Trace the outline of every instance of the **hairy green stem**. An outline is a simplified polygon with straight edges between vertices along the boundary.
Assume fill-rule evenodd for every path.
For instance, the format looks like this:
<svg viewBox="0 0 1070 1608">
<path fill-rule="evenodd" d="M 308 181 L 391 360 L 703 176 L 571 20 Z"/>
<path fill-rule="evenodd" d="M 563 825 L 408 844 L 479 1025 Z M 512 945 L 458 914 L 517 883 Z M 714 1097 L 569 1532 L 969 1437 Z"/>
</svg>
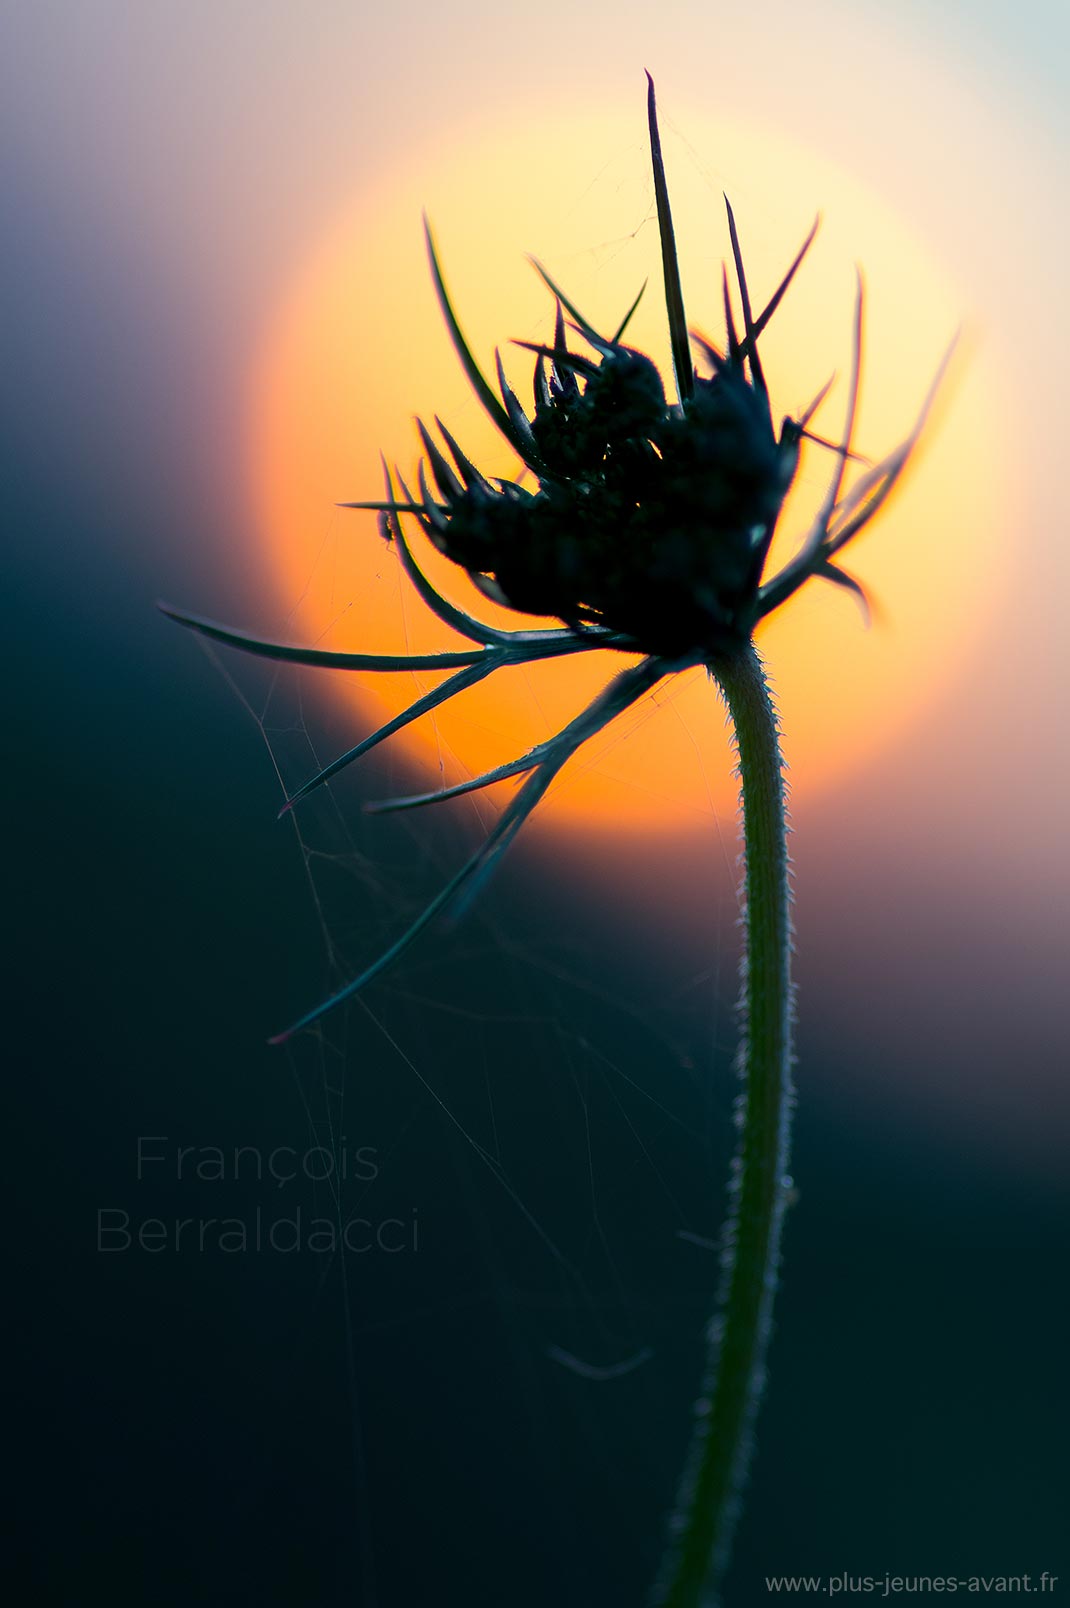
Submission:
<svg viewBox="0 0 1070 1608">
<path fill-rule="evenodd" d="M 692 1445 L 681 1486 L 665 1569 L 653 1600 L 663 1608 L 708 1608 L 717 1601 L 717 1585 L 726 1565 L 764 1377 L 786 1196 L 792 1085 L 791 920 L 784 789 L 776 716 L 758 653 L 751 644 L 733 656 L 715 659 L 708 666 L 727 703 L 739 757 L 745 862 L 745 944 L 742 961 L 740 1073 L 744 1082 L 736 1111 L 741 1138 L 733 1165 L 728 1216 L 723 1238 L 721 1291 L 709 1330 L 707 1368 L 697 1407 Z"/>
</svg>

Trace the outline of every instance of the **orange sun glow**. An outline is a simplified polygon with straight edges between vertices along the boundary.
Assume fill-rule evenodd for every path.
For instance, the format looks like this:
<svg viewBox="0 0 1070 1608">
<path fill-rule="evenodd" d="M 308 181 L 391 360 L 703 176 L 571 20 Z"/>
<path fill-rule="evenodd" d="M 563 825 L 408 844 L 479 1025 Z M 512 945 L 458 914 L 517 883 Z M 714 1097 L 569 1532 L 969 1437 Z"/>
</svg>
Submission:
<svg viewBox="0 0 1070 1608">
<path fill-rule="evenodd" d="M 335 510 L 335 502 L 381 496 L 380 448 L 410 476 L 420 451 L 412 416 L 440 417 L 487 473 L 516 474 L 516 465 L 468 389 L 437 309 L 421 238 L 421 208 L 432 216 L 452 298 L 472 348 L 488 374 L 497 342 L 516 392 L 530 402 L 532 359 L 507 341 L 548 339 L 553 302 L 523 257 L 532 248 L 595 325 L 614 328 L 645 277 L 650 283 L 628 337 L 670 371 L 642 105 L 627 111 L 554 121 L 533 140 L 469 127 L 432 152 L 411 153 L 402 169 L 359 196 L 309 256 L 266 335 L 251 395 L 251 491 L 287 639 L 364 651 L 425 650 L 459 644 L 414 598 L 371 515 Z M 858 447 L 879 458 L 907 432 L 948 339 L 968 308 L 905 224 L 855 179 L 804 149 L 701 113 L 687 119 L 688 144 L 663 130 L 688 316 L 720 344 L 719 263 L 728 250 L 721 189 L 732 195 L 756 303 L 776 284 L 820 205 L 824 221 L 814 249 L 762 342 L 775 413 L 798 413 L 833 370 L 847 374 L 856 259 L 866 269 L 867 315 Z M 852 597 L 813 580 L 763 629 L 760 639 L 785 722 L 795 795 L 834 782 L 898 736 L 959 665 L 989 612 L 1005 494 L 982 350 L 959 369 L 906 483 L 845 558 L 877 604 L 869 634 Z M 556 784 L 553 821 L 676 830 L 735 805 L 722 710 L 700 671 L 668 684 L 582 752 Z M 427 786 L 496 765 L 557 730 L 618 667 L 611 655 L 504 670 L 399 737 Z M 433 684 L 434 677 L 333 675 L 326 684 L 352 704 L 354 741 Z M 773 556 L 783 562 L 805 531 L 832 469 L 829 453 L 808 445 Z M 486 619 L 495 614 L 459 571 L 412 531 L 421 562 L 444 592 Z M 814 425 L 830 436 L 839 432 L 846 383 L 840 378 Z M 727 166 L 703 169 L 693 150 Z"/>
</svg>

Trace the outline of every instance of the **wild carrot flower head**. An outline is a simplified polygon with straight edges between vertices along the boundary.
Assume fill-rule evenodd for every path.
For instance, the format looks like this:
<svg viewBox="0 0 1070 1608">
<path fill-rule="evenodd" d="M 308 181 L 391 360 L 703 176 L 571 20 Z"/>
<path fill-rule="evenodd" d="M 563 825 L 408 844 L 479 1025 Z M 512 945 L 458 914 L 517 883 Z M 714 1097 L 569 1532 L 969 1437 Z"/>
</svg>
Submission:
<svg viewBox="0 0 1070 1608">
<path fill-rule="evenodd" d="M 441 425 L 457 473 L 424 428 L 422 434 L 440 500 L 436 502 L 421 471 L 419 520 L 433 544 L 470 573 L 486 594 L 527 614 L 554 616 L 575 630 L 595 624 L 624 634 L 646 653 L 724 652 L 748 637 L 764 556 L 798 457 L 798 432 L 785 427 L 779 442 L 770 429 L 767 405 L 736 352 L 724 359 L 710 348 L 715 370 L 710 378 L 695 377 L 687 403 L 670 405 L 658 371 L 648 357 L 578 322 L 594 358 L 568 350 L 560 299 L 554 345 L 537 352 L 534 413 L 529 421 L 503 378 L 501 391 L 527 467 L 536 478 L 536 490 L 506 479 L 491 483 L 474 470 Z"/>
<path fill-rule="evenodd" d="M 726 653 L 749 639 L 758 621 L 812 575 L 862 591 L 833 559 L 877 510 L 901 472 L 921 426 L 842 497 L 845 460 L 858 456 L 852 446 L 861 338 L 861 283 L 856 311 L 854 359 L 845 430 L 838 444 L 813 435 L 807 425 L 830 387 L 825 386 L 799 419 L 784 418 L 776 430 L 757 344 L 814 240 L 816 222 L 771 298 L 754 316 L 734 215 L 726 206 L 743 324 L 737 330 L 726 269 L 722 275 L 726 334 L 723 348 L 687 328 L 651 81 L 648 110 L 668 312 L 678 399 L 671 403 L 654 362 L 623 340 L 634 306 L 613 335 L 601 335 L 536 263 L 558 304 L 553 344 L 529 347 L 536 355 L 530 416 L 507 381 L 497 353 L 498 396 L 480 373 L 449 300 L 430 230 L 427 241 L 438 295 L 458 353 L 484 407 L 519 457 L 532 484 L 483 476 L 445 427 L 436 419 L 441 443 L 419 422 L 427 462 L 419 468 L 418 494 L 376 505 L 385 513 L 384 534 L 394 536 L 399 514 L 412 514 L 434 546 L 466 570 L 484 594 L 525 614 L 555 617 L 577 633 L 598 626 L 648 654 L 703 657 Z M 794 477 L 802 438 L 819 441 L 841 460 L 817 520 L 794 562 L 770 581 L 764 571 L 779 516 Z M 569 334 L 582 338 L 583 350 L 570 348 Z M 706 373 L 698 372 L 691 358 L 692 345 Z"/>
<path fill-rule="evenodd" d="M 553 343 L 535 346 L 533 399 L 530 414 L 511 389 L 497 354 L 497 391 L 491 388 L 468 346 L 448 294 L 429 227 L 426 235 L 435 287 L 456 351 L 481 403 L 525 468 L 516 480 L 483 475 L 437 418 L 438 439 L 419 422 L 426 459 L 418 467 L 415 493 L 384 466 L 386 498 L 344 506 L 378 510 L 382 534 L 395 545 L 407 576 L 426 605 L 472 646 L 440 654 L 383 656 L 302 648 L 264 641 L 193 616 L 165 611 L 202 633 L 256 654 L 297 663 L 363 670 L 451 670 L 452 674 L 399 715 L 313 776 L 287 800 L 284 811 L 384 739 L 503 666 L 606 649 L 640 656 L 556 736 L 485 774 L 432 793 L 385 801 L 371 808 L 397 810 L 437 802 L 519 775 L 527 778 L 471 860 L 384 956 L 298 1024 L 302 1027 L 376 977 L 446 905 L 472 890 L 492 868 L 570 755 L 669 674 L 699 664 L 714 664 L 746 646 L 758 622 L 814 576 L 865 594 L 837 560 L 844 547 L 873 518 L 900 476 L 920 435 L 943 365 L 906 440 L 844 488 L 846 462 L 852 458 L 861 355 L 863 294 L 859 277 L 845 423 L 837 443 L 810 432 L 810 421 L 832 384 L 828 382 L 799 417 L 775 424 L 758 345 L 813 241 L 816 223 L 761 311 L 753 310 L 735 218 L 726 202 L 741 325 L 737 325 L 726 268 L 721 276 L 726 336 L 721 347 L 687 326 L 652 83 L 648 82 L 648 118 L 676 398 L 670 401 L 655 363 L 624 340 L 637 300 L 612 335 L 602 335 L 536 263 L 557 304 Z M 441 595 L 422 572 L 402 526 L 410 517 L 437 549 L 463 568 L 486 596 L 521 613 L 558 620 L 552 628 L 504 630 L 480 621 Z M 766 573 L 770 548 L 805 438 L 831 450 L 836 460 L 822 505 L 792 560 L 774 576 Z"/>
</svg>

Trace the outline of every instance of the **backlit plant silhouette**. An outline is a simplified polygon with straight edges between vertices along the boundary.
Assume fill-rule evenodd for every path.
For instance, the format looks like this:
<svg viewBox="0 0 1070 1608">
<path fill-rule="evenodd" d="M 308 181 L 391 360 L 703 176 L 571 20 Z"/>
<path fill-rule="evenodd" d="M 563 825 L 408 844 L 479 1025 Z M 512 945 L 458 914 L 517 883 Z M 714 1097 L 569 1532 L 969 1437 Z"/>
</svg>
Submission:
<svg viewBox="0 0 1070 1608">
<path fill-rule="evenodd" d="M 727 704 L 739 758 L 745 861 L 746 940 L 742 964 L 739 1129 L 722 1253 L 722 1280 L 692 1441 L 654 1602 L 682 1608 L 712 1600 L 727 1557 L 764 1371 L 785 1201 L 792 1088 L 791 930 L 783 780 L 776 717 L 752 635 L 759 622 L 814 577 L 864 594 L 838 557 L 881 508 L 909 460 L 936 389 L 935 382 L 908 437 L 876 465 L 867 463 L 845 490 L 859 387 L 864 292 L 859 278 L 845 421 L 838 443 L 808 429 L 829 384 L 800 416 L 774 425 L 758 344 L 815 238 L 816 222 L 775 290 L 758 313 L 753 308 L 732 208 L 727 214 L 741 320 L 723 271 L 724 349 L 687 327 L 651 80 L 648 118 L 676 399 L 670 403 L 655 364 L 623 341 L 635 304 L 613 335 L 602 336 L 540 268 L 558 306 L 552 345 L 535 347 L 534 410 L 529 417 L 497 364 L 498 392 L 493 391 L 464 340 L 428 230 L 430 260 L 437 294 L 458 355 L 481 403 L 531 475 L 535 488 L 481 474 L 437 419 L 441 445 L 421 422 L 424 453 L 413 493 L 398 472 L 385 469 L 384 500 L 345 505 L 374 510 L 422 602 L 472 646 L 450 652 L 386 657 L 272 643 L 169 608 L 170 617 L 218 641 L 270 659 L 337 669 L 450 671 L 438 686 L 310 779 L 287 800 L 285 810 L 386 738 L 504 666 L 596 651 L 636 656 L 559 734 L 487 773 L 431 793 L 384 801 L 379 810 L 425 806 L 514 777 L 527 777 L 471 859 L 384 954 L 272 1042 L 281 1042 L 348 1000 L 386 969 L 443 910 L 477 891 L 571 755 L 665 678 L 704 665 Z M 496 603 L 561 622 L 552 628 L 503 630 L 484 624 L 441 596 L 422 572 L 403 529 L 408 519 Z M 806 439 L 832 451 L 836 461 L 816 519 L 786 567 L 767 577 L 767 555 Z M 587 350 L 570 349 L 566 315 Z"/>
</svg>

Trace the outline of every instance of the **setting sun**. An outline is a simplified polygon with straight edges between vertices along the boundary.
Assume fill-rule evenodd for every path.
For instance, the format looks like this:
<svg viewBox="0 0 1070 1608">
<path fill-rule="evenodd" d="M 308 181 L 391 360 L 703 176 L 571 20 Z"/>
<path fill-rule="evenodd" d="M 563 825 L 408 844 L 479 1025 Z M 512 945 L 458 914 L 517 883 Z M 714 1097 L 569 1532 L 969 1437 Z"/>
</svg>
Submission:
<svg viewBox="0 0 1070 1608">
<path fill-rule="evenodd" d="M 448 283 L 468 340 L 488 374 L 499 344 L 513 388 L 529 404 L 532 359 L 508 340 L 546 341 L 552 329 L 553 301 L 523 258 L 532 249 L 597 327 L 614 329 L 645 278 L 650 281 L 628 338 L 670 372 L 645 130 L 639 108 L 548 120 L 537 141 L 460 127 L 451 143 L 419 152 L 354 201 L 328 237 L 315 243 L 265 338 L 251 393 L 250 479 L 286 638 L 359 651 L 431 650 L 456 644 L 412 596 L 371 515 L 338 510 L 335 503 L 381 495 L 380 449 L 409 476 L 421 448 L 411 419 L 439 415 L 484 472 L 515 476 L 516 463 L 466 386 L 435 301 L 419 226 L 423 206 L 435 222 Z M 687 110 L 664 128 L 687 310 L 694 324 L 721 343 L 720 262 L 728 250 L 721 189 L 732 196 L 758 301 L 774 288 L 819 208 L 824 219 L 815 247 L 762 343 L 776 416 L 798 413 L 835 369 L 841 375 L 814 426 L 835 438 L 842 422 L 856 261 L 864 267 L 868 304 L 857 446 L 877 459 L 906 434 L 948 340 L 970 310 L 906 225 L 852 178 L 812 152 Z M 868 642 L 855 599 L 813 581 L 758 634 L 788 730 L 795 794 L 830 784 L 897 736 L 955 671 L 990 608 L 1005 497 L 982 348 L 960 361 L 907 482 L 848 558 L 876 605 Z M 600 827 L 675 828 L 735 803 L 722 711 L 701 670 L 691 671 L 636 707 L 580 755 L 555 786 L 557 822 L 597 818 Z M 556 731 L 617 668 L 610 654 L 503 671 L 398 737 L 433 786 L 503 762 Z M 353 702 L 354 741 L 433 684 L 434 677 L 335 677 L 335 695 Z M 807 444 L 771 557 L 778 568 L 804 534 L 831 472 L 831 454 Z M 414 529 L 420 560 L 441 590 L 487 619 L 494 614 L 460 569 L 434 553 Z M 528 129 L 540 118 L 535 108 L 513 124 Z"/>
</svg>

